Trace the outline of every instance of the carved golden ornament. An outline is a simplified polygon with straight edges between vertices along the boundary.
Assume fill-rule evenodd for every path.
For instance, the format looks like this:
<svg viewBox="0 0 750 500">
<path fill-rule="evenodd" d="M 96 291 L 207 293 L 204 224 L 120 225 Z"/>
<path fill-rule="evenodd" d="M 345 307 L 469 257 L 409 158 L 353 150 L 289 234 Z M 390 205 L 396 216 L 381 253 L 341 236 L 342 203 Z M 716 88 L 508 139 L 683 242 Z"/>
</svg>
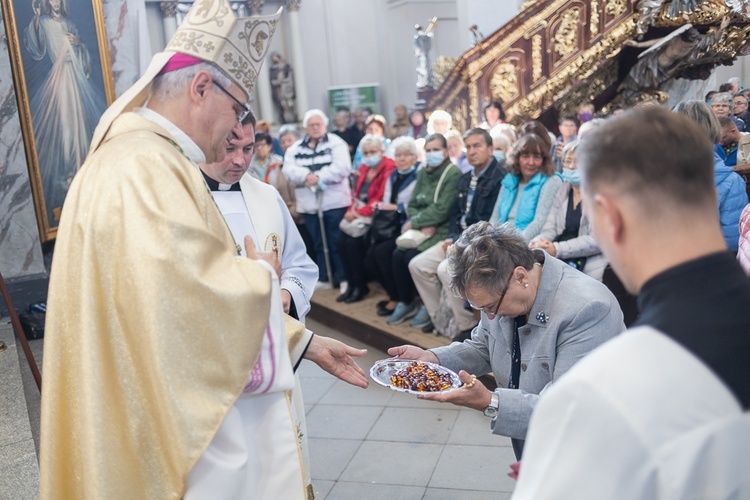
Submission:
<svg viewBox="0 0 750 500">
<path fill-rule="evenodd" d="M 554 50 L 563 58 L 575 52 L 578 48 L 578 26 L 580 22 L 580 11 L 577 7 L 569 10 L 564 13 L 559 27 L 554 36 Z"/>
<path fill-rule="evenodd" d="M 527 1 L 520 5 L 519 12 L 525 9 L 543 1 L 544 0 L 529 0 Z"/>
<path fill-rule="evenodd" d="M 725 15 L 729 15 L 731 11 L 724 2 L 708 1 L 701 4 L 700 8 L 696 9 L 691 13 L 687 15 L 687 21 L 682 17 L 673 18 L 666 16 L 666 9 L 662 9 L 661 13 L 654 18 L 654 26 L 659 27 L 675 27 L 690 23 L 694 25 L 716 25 L 720 24 L 722 19 Z"/>
<path fill-rule="evenodd" d="M 635 16 L 631 15 L 615 28 L 606 33 L 601 40 L 572 60 L 563 68 L 526 96 L 514 103 L 505 110 L 509 120 L 517 116 L 532 117 L 538 117 L 542 111 L 564 97 L 571 87 L 580 81 L 584 81 L 590 77 L 606 59 L 614 58 L 625 40 L 631 39 L 635 36 L 636 26 L 634 22 Z"/>
<path fill-rule="evenodd" d="M 626 12 L 627 6 L 625 0 L 607 0 L 605 7 L 605 13 L 610 16 L 617 17 Z"/>
<path fill-rule="evenodd" d="M 570 114 L 575 114 L 580 104 L 593 101 L 598 96 L 606 89 L 615 83 L 617 79 L 618 65 L 616 59 L 611 59 L 601 67 L 594 71 L 590 77 L 580 82 L 579 86 L 558 101 L 554 103 L 559 115 Z"/>
<path fill-rule="evenodd" d="M 484 72 L 480 72 L 469 84 L 469 100 L 470 120 L 480 118 L 479 113 L 478 83 L 477 81 Z"/>
<path fill-rule="evenodd" d="M 164 18 L 174 18 L 176 15 L 177 6 L 177 2 L 159 2 L 159 6 L 162 11 Z"/>
<path fill-rule="evenodd" d="M 590 19 L 589 30 L 592 37 L 599 33 L 599 0 L 591 0 L 590 5 Z"/>
<path fill-rule="evenodd" d="M 458 102 L 456 106 L 450 111 L 454 128 L 463 134 L 465 131 L 467 126 L 471 126 L 471 124 L 468 124 L 468 119 L 466 111 L 466 102 Z"/>
<path fill-rule="evenodd" d="M 542 50 L 542 36 L 537 34 L 532 37 L 532 78 L 534 82 L 540 79 L 542 75 L 542 65 L 543 61 Z"/>
<path fill-rule="evenodd" d="M 443 56 L 439 56 L 436 62 L 432 65 L 434 84 L 437 87 L 441 85 L 451 70 L 455 67 L 457 60 L 455 57 Z"/>
<path fill-rule="evenodd" d="M 558 0 L 551 1 L 535 15 L 531 17 L 508 36 L 504 38 L 477 59 L 469 63 L 469 75 L 471 76 L 482 68 L 488 66 L 505 55 L 505 52 L 522 37 L 524 33 L 528 33 L 539 25 L 543 27 L 543 23 L 567 4 L 569 0 Z"/>
<path fill-rule="evenodd" d="M 516 65 L 509 61 L 505 61 L 498 65 L 491 78 L 490 82 L 490 86 L 493 98 L 501 98 L 503 102 L 509 102 L 519 96 L 520 92 L 518 82 L 518 69 Z"/>
</svg>

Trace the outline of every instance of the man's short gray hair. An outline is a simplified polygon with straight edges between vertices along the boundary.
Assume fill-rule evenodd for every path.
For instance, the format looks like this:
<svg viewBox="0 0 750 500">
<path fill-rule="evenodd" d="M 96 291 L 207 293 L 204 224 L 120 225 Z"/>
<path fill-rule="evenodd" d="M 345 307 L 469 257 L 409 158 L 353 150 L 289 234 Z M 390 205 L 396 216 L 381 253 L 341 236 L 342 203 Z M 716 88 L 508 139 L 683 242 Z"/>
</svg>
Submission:
<svg viewBox="0 0 750 500">
<path fill-rule="evenodd" d="M 207 62 L 197 64 L 159 75 L 153 80 L 149 96 L 161 101 L 173 98 L 175 97 L 190 84 L 191 79 L 200 71 L 207 71 L 218 84 L 228 89 L 233 83 L 221 70 L 212 64 Z M 214 88 L 216 92 L 221 92 L 218 88 Z"/>
<path fill-rule="evenodd" d="M 401 151 L 405 151 L 409 152 L 412 156 L 417 156 L 417 148 L 415 140 L 412 137 L 402 136 L 394 139 L 391 144 L 390 149 L 393 151 L 394 157 L 397 152 Z"/>
<path fill-rule="evenodd" d="M 326 127 L 328 126 L 329 120 L 326 114 L 322 110 L 318 109 L 309 109 L 305 114 L 303 118 L 303 127 L 307 127 L 308 122 L 311 117 L 317 116 L 321 117 Z"/>
<path fill-rule="evenodd" d="M 447 255 L 451 279 L 451 289 L 454 294 L 465 297 L 467 289 L 482 289 L 494 295 L 500 296 L 505 290 L 510 275 L 516 267 L 521 266 L 528 270 L 532 270 L 535 260 L 534 255 L 520 231 L 510 224 L 494 225 L 484 221 L 480 221 L 467 228 L 450 248 Z"/>
</svg>

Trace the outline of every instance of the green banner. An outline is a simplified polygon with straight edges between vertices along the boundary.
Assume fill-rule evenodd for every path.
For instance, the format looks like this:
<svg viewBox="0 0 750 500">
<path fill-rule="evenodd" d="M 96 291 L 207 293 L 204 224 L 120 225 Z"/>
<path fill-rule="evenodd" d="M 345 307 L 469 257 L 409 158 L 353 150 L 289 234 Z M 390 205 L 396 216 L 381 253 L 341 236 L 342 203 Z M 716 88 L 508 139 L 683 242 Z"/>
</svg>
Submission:
<svg viewBox="0 0 750 500">
<path fill-rule="evenodd" d="M 379 84 L 365 84 L 361 85 L 353 85 L 333 87 L 328 88 L 329 115 L 332 116 L 337 108 L 344 106 L 353 111 L 355 109 L 369 107 L 373 113 L 379 114 L 381 113 L 378 95 Z"/>
</svg>

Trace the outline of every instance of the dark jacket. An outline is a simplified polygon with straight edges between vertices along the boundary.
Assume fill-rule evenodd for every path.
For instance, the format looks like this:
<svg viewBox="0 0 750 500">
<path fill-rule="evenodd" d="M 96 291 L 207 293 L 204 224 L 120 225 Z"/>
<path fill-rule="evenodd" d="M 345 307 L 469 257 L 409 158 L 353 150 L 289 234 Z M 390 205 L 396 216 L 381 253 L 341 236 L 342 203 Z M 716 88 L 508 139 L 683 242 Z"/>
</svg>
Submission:
<svg viewBox="0 0 750 500">
<path fill-rule="evenodd" d="M 507 172 L 497 162 L 494 158 L 479 178 L 477 184 L 469 213 L 466 218 L 466 227 L 480 221 L 488 221 L 492 213 L 501 185 L 502 179 Z M 449 223 L 449 236 L 455 241 L 462 233 L 461 220 L 466 208 L 468 194 L 473 170 L 462 175 L 458 183 L 457 199 L 450 216 Z"/>
</svg>

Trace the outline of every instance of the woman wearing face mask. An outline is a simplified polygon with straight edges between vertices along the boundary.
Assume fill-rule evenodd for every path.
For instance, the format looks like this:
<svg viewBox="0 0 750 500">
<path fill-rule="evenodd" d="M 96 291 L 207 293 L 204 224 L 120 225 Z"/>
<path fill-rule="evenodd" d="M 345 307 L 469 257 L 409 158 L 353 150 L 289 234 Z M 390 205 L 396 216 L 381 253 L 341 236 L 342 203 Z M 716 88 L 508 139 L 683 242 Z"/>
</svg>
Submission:
<svg viewBox="0 0 750 500">
<path fill-rule="evenodd" d="M 536 134 L 530 133 L 520 137 L 511 149 L 507 162 L 510 172 L 502 179 L 500 192 L 490 223 L 510 223 L 519 230 L 528 241 L 538 235 L 544 225 L 556 194 L 562 183 L 561 175 L 557 174 L 551 160 L 549 143 Z"/>
<path fill-rule="evenodd" d="M 397 292 L 392 270 L 392 255 L 396 247 L 395 241 L 407 219 L 407 209 L 416 183 L 417 171 L 417 145 L 413 138 L 404 136 L 394 139 L 392 146 L 396 166 L 396 170 L 391 173 L 386 184 L 382 203 L 377 205 L 377 210 L 382 211 L 383 219 L 391 219 L 384 225 L 382 231 L 376 231 L 377 215 L 373 218 L 373 227 L 370 232 L 369 243 L 365 260 L 367 269 L 372 276 L 380 282 L 388 295 L 388 299 L 381 301 L 377 304 L 378 315 L 383 316 L 392 314 L 397 302 Z"/>
<path fill-rule="evenodd" d="M 564 147 L 562 155 L 563 173 L 563 184 L 558 191 L 545 224 L 540 234 L 530 242 L 530 248 L 539 248 L 600 281 L 607 265 L 606 257 L 602 254 L 591 232 L 590 222 L 583 216 L 581 198 L 579 173 L 576 167 L 575 158 L 578 141 L 572 141 Z"/>
<path fill-rule="evenodd" d="M 425 140 L 426 166 L 418 171 L 416 183 L 407 211 L 410 220 L 404 225 L 403 230 L 416 229 L 428 236 L 415 248 L 404 250 L 397 248 L 392 253 L 392 278 L 395 285 L 395 296 L 390 297 L 397 301 L 395 309 L 386 321 L 390 324 L 398 324 L 416 315 L 419 309 L 415 288 L 408 266 L 412 258 L 437 243 L 446 239 L 449 231 L 448 224 L 451 211 L 456 201 L 457 187 L 461 174 L 460 169 L 450 162 L 447 149 L 447 141 L 442 134 L 431 134 Z"/>
<path fill-rule="evenodd" d="M 365 134 L 379 137 L 383 143 L 383 151 L 390 155 L 389 148 L 391 141 L 386 136 L 386 120 L 384 116 L 375 114 L 368 116 L 365 122 Z M 352 164 L 352 168 L 362 164 L 362 141 L 361 141 L 356 150 Z"/>
<path fill-rule="evenodd" d="M 511 143 L 507 135 L 498 128 L 497 127 L 489 131 L 493 141 L 493 156 L 497 162 L 500 169 L 507 175 L 507 163 L 506 159 L 507 157 L 506 153 L 510 149 Z"/>
<path fill-rule="evenodd" d="M 355 222 L 358 218 L 368 220 L 373 216 L 374 208 L 382 202 L 387 180 L 396 167 L 393 160 L 384 156 L 384 149 L 382 137 L 369 134 L 364 137 L 360 143 L 362 150 L 362 163 L 359 169 L 353 196 L 354 200 L 344 216 L 344 221 Z M 337 298 L 338 302 L 352 303 L 362 300 L 369 291 L 365 275 L 364 260 L 367 248 L 368 238 L 367 233 L 356 237 L 348 234 L 342 229 L 337 242 L 344 271 L 348 284 L 346 291 Z"/>
</svg>

